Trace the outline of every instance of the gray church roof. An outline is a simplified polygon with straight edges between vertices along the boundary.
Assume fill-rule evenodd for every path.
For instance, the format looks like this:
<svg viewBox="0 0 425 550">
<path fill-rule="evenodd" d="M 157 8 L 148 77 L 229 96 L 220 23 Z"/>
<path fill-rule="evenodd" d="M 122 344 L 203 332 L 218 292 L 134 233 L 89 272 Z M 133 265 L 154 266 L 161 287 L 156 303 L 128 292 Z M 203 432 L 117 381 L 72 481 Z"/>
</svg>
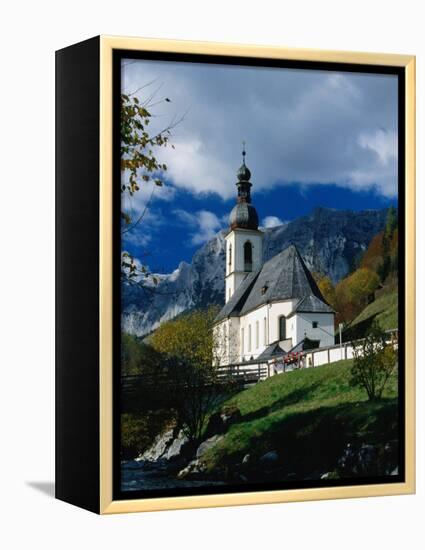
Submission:
<svg viewBox="0 0 425 550">
<path fill-rule="evenodd" d="M 313 295 L 309 295 L 299 301 L 294 310 L 294 312 L 317 313 L 324 313 L 335 312 L 328 304 L 317 297 Z"/>
<path fill-rule="evenodd" d="M 229 317 L 243 315 L 264 304 L 275 301 L 299 298 L 298 307 L 303 308 L 311 307 L 308 311 L 327 312 L 333 312 L 324 299 L 317 285 L 294 244 L 290 246 L 265 263 L 258 271 L 248 274 L 237 289 L 231 298 L 220 311 L 215 320 L 217 322 Z M 307 311 L 305 308 L 298 311 Z"/>
<path fill-rule="evenodd" d="M 275 357 L 283 356 L 287 353 L 280 347 L 279 342 L 275 342 L 271 344 L 257 357 L 256 361 L 259 362 L 263 361 L 267 361 Z"/>
<path fill-rule="evenodd" d="M 223 307 L 215 319 L 216 322 L 226 318 L 239 315 L 244 304 L 255 280 L 261 270 L 257 270 L 256 272 L 249 273 L 243 280 L 230 299 Z"/>
</svg>

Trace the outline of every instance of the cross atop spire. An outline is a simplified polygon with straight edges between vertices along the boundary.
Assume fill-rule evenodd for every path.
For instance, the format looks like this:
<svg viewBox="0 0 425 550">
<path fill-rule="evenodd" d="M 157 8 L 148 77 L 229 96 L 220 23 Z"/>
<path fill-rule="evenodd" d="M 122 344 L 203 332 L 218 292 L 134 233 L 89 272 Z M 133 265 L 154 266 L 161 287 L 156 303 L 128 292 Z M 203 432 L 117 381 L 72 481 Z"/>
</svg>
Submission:
<svg viewBox="0 0 425 550">
<path fill-rule="evenodd" d="M 251 175 L 250 171 L 245 163 L 246 150 L 245 147 L 246 143 L 244 139 L 242 142 L 242 154 L 243 162 L 237 173 L 237 177 L 238 179 L 237 183 L 238 193 L 237 201 L 242 202 L 251 203 L 250 189 L 252 185 L 250 181 Z"/>
</svg>

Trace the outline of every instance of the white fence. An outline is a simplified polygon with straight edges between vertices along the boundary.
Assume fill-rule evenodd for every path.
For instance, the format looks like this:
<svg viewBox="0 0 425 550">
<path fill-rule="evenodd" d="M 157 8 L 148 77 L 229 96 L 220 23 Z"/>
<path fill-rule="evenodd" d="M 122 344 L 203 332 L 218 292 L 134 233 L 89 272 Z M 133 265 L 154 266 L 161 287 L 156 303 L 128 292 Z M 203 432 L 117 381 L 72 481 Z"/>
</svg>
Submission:
<svg viewBox="0 0 425 550">
<path fill-rule="evenodd" d="M 353 347 L 352 343 L 346 343 L 341 346 L 337 345 L 321 349 L 308 351 L 304 352 L 303 357 L 305 367 L 312 367 L 335 362 L 352 358 L 353 356 Z"/>
<path fill-rule="evenodd" d="M 315 367 L 343 360 L 353 359 L 354 354 L 354 342 L 347 342 L 346 343 L 338 344 L 331 346 L 304 351 L 298 354 L 296 363 L 289 366 L 286 365 L 282 362 L 276 362 L 271 370 L 270 375 L 276 374 L 294 369 L 295 368 L 304 368 Z M 396 346 L 398 339 L 398 329 L 388 330 L 388 342 Z M 361 342 L 361 339 L 355 342 L 356 343 Z"/>
<path fill-rule="evenodd" d="M 352 359 L 354 355 L 353 348 L 353 344 L 361 341 L 361 340 L 353 342 L 348 342 L 331 346 L 308 350 L 288 355 L 281 358 L 268 361 L 261 363 L 256 363 L 255 360 L 249 362 L 223 366 L 219 367 L 219 377 L 225 378 L 230 377 L 248 383 L 254 383 L 260 380 L 266 379 L 274 375 L 294 370 L 298 368 L 308 368 L 315 367 L 344 360 Z M 396 346 L 398 341 L 398 329 L 388 330 L 388 342 Z"/>
</svg>

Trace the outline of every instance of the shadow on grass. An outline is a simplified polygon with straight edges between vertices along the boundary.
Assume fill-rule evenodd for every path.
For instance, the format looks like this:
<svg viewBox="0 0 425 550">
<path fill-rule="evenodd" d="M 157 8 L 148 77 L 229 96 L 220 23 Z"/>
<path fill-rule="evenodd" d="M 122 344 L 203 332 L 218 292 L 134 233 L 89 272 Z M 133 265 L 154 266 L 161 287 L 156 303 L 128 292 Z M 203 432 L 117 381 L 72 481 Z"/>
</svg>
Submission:
<svg viewBox="0 0 425 550">
<path fill-rule="evenodd" d="M 264 417 L 271 413 L 289 406 L 308 400 L 313 395 L 315 391 L 320 385 L 320 383 L 316 383 L 306 387 L 296 389 L 288 394 L 278 399 L 268 406 L 262 407 L 241 417 L 239 423 L 247 422 Z"/>
<path fill-rule="evenodd" d="M 343 335 L 343 342 L 349 342 L 353 340 L 364 338 L 369 331 L 375 319 L 380 312 L 378 312 L 371 315 L 367 318 L 355 324 L 356 325 L 349 326 L 344 330 Z"/>
<path fill-rule="evenodd" d="M 382 450 L 388 442 L 397 442 L 398 434 L 398 410 L 397 399 L 383 399 L 375 402 L 368 401 L 348 403 L 328 407 L 323 406 L 310 411 L 289 412 L 285 416 L 265 418 L 261 420 L 261 432 L 259 433 L 257 417 L 251 417 L 248 422 L 245 416 L 240 423 L 234 427 L 240 432 L 235 434 L 236 439 L 247 441 L 243 449 L 221 449 L 219 461 L 223 471 L 232 472 L 242 460 L 243 456 L 248 452 L 251 457 L 251 470 L 248 474 L 250 479 L 255 480 L 267 479 L 270 474 L 261 470 L 259 457 L 272 450 L 279 454 L 279 479 L 312 479 L 326 472 L 334 471 L 348 444 L 358 448 L 364 445 L 372 445 Z M 379 463 L 374 466 L 375 470 L 369 475 L 384 475 L 385 465 Z M 294 392 L 286 397 L 293 403 L 298 394 Z M 255 433 L 255 437 L 250 436 Z"/>
</svg>

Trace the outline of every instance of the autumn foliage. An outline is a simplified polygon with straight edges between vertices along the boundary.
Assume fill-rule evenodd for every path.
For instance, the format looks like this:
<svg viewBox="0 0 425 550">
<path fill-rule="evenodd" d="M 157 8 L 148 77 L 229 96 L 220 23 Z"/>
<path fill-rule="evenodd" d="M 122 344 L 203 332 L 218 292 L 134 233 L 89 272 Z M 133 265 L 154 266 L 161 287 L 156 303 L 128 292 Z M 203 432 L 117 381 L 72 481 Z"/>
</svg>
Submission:
<svg viewBox="0 0 425 550">
<path fill-rule="evenodd" d="M 167 391 L 169 395 L 170 404 L 176 412 L 178 423 L 191 441 L 196 441 L 201 438 L 209 413 L 225 389 L 223 384 L 218 379 L 217 371 L 214 366 L 220 346 L 213 334 L 213 321 L 217 313 L 217 308 L 211 307 L 205 311 L 195 311 L 160 326 L 151 337 L 151 344 L 155 350 L 163 355 L 167 364 Z"/>
<path fill-rule="evenodd" d="M 324 276 L 318 280 L 318 286 L 322 294 L 326 301 L 331 307 L 335 308 L 336 304 L 336 297 L 335 288 L 331 280 L 328 276 Z"/>
<path fill-rule="evenodd" d="M 395 208 L 389 208 L 384 230 L 373 237 L 358 264 L 358 268 L 344 278 L 335 286 L 329 277 L 322 274 L 313 274 L 324 298 L 336 312 L 336 323 L 342 322 L 348 323 L 354 319 L 370 301 L 374 299 L 375 291 L 382 286 L 393 283 L 397 280 L 398 268 L 398 225 L 397 214 Z"/>
<path fill-rule="evenodd" d="M 375 292 L 379 285 L 379 278 L 377 274 L 370 269 L 362 267 L 358 269 L 340 282 L 335 289 L 335 293 L 336 307 L 340 320 L 347 322 L 351 320 L 367 305 L 369 297 Z"/>
<path fill-rule="evenodd" d="M 368 247 L 361 260 L 360 265 L 361 268 L 367 268 L 376 272 L 379 268 L 382 263 L 384 254 L 384 246 L 383 242 L 384 234 L 384 230 L 373 237 Z"/>
<path fill-rule="evenodd" d="M 198 368 L 204 368 L 209 369 L 213 363 L 214 359 L 213 321 L 217 313 L 217 308 L 213 306 L 205 311 L 195 311 L 163 324 L 155 331 L 150 340 L 152 347 L 159 352 L 172 357 L 177 357 L 188 363 L 192 364 Z"/>
</svg>

